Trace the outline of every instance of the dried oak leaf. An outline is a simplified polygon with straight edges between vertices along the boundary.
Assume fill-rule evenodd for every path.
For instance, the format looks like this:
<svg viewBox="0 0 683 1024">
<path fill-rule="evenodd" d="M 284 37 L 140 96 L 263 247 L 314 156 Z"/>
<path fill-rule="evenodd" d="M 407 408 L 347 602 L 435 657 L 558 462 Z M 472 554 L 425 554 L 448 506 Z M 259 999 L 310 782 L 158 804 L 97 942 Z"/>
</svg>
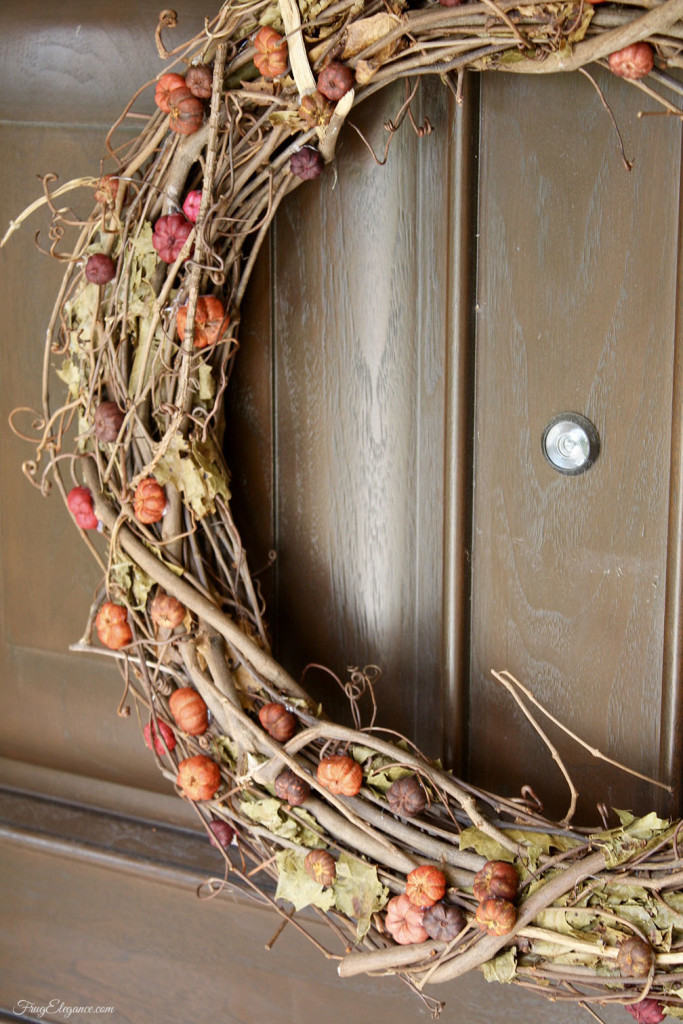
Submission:
<svg viewBox="0 0 683 1024">
<path fill-rule="evenodd" d="M 400 26 L 401 22 L 399 18 L 386 12 L 380 12 L 370 17 L 358 20 L 350 24 L 346 37 L 345 46 L 340 59 L 344 61 L 348 61 L 368 48 L 383 39 Z M 382 63 L 389 59 L 396 51 L 400 42 L 399 36 L 370 54 L 374 62 Z"/>
</svg>

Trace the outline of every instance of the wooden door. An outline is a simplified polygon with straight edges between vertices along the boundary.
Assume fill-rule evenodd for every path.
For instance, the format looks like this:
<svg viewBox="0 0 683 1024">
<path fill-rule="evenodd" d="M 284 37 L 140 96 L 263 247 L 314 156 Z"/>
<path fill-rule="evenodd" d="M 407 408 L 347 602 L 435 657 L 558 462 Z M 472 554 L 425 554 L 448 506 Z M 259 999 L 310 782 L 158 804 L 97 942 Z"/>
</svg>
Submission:
<svg viewBox="0 0 683 1024">
<path fill-rule="evenodd" d="M 608 755 L 679 782 L 680 364 L 677 345 L 680 129 L 671 119 L 635 117 L 644 104 L 636 91 L 602 74 L 600 81 L 621 126 L 634 169 L 625 173 L 608 119 L 588 82 L 579 76 L 539 80 L 469 77 L 461 109 L 437 83 L 425 83 L 414 108 L 419 124 L 428 116 L 435 132 L 420 139 L 406 125 L 394 140 L 386 166 L 379 167 L 352 128 L 347 128 L 335 172 L 302 187 L 281 211 L 251 287 L 230 413 L 228 442 L 237 510 L 253 566 L 275 565 L 261 574 L 280 657 L 296 675 L 310 662 L 323 662 L 344 678 L 347 666 L 381 665 L 380 719 L 486 786 L 513 794 L 528 782 L 552 811 L 565 808 L 565 795 L 547 753 L 488 673 L 505 666 L 530 685 L 551 711 Z M 1 676 L 2 682 L 0 827 L 3 874 L 0 1005 L 7 1014 L 58 998 L 68 1006 L 114 1006 L 113 1021 L 156 1022 L 167 1016 L 274 1024 L 308 1017 L 337 1023 L 341 1001 L 353 1021 L 427 1019 L 426 1013 L 392 980 L 344 982 L 289 929 L 270 954 L 263 951 L 277 922 L 239 895 L 199 904 L 194 888 L 221 865 L 146 757 L 135 719 L 118 719 L 119 679 L 99 658 L 67 653 L 80 634 L 97 576 L 56 499 L 43 501 L 18 471 L 30 449 L 5 430 L 0 447 Z M 29 0 L 0 8 L 3 225 L 39 192 L 38 173 L 58 170 L 61 181 L 98 167 L 104 132 L 133 89 L 157 70 L 152 35 L 158 6 L 150 1 L 66 0 L 57 10 Z M 36 405 L 43 333 L 60 272 L 34 249 L 30 222 L 0 254 L 4 326 L 0 368 L 2 421 L 17 404 Z M 553 414 L 583 412 L 598 428 L 602 449 L 596 465 L 582 477 L 561 477 L 542 459 L 541 433 Z M 474 978 L 438 990 L 456 1016 L 483 1022 L 516 1012 L 530 1022 L 550 1018 L 543 1001 Z M 583 793 L 582 819 L 596 820 L 596 799 L 647 811 L 657 798 L 651 789 L 595 765 L 576 746 L 558 743 Z M 381 154 L 387 121 L 404 101 L 401 85 L 359 108 L 352 120 Z M 345 715 L 344 699 L 327 677 L 312 670 L 305 679 L 334 714 Z M 178 3 L 183 32 L 201 24 L 205 0 Z M 575 1012 L 553 1006 L 552 1020 L 569 1024 Z"/>
</svg>

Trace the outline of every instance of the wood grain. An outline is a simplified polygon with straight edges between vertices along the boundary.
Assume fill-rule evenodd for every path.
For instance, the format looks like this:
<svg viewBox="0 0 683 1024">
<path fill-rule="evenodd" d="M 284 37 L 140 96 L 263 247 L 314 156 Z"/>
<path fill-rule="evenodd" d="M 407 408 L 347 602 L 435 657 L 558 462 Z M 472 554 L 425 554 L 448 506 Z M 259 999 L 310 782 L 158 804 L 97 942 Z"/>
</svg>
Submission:
<svg viewBox="0 0 683 1024">
<path fill-rule="evenodd" d="M 504 695 L 489 679 L 489 668 L 506 667 L 531 685 L 539 698 L 583 738 L 641 771 L 657 774 L 666 585 L 672 385 L 675 340 L 680 132 L 656 119 L 635 120 L 642 98 L 606 75 L 603 84 L 636 163 L 630 176 L 623 170 L 609 123 L 589 84 L 583 80 L 505 81 L 486 78 L 483 93 L 479 279 L 477 297 L 477 371 L 473 577 L 473 646 L 470 738 L 472 775 L 485 785 L 513 790 L 525 782 L 542 787 L 544 797 L 558 788 L 555 776 L 545 784 L 549 759 Z M 543 428 L 554 414 L 571 409 L 585 414 L 597 425 L 603 450 L 595 467 L 581 477 L 560 477 L 543 459 L 540 443 Z M 610 804 L 647 807 L 657 798 L 650 788 L 603 770 L 574 746 L 566 754 L 588 808 L 602 794 Z M 554 127 L 543 115 L 555 111 Z"/>
</svg>

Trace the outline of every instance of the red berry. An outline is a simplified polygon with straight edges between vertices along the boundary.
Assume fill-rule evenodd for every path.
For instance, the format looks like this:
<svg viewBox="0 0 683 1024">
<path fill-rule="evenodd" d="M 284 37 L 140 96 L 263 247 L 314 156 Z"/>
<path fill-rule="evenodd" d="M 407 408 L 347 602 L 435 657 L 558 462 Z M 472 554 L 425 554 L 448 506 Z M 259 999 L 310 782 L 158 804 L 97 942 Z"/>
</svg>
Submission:
<svg viewBox="0 0 683 1024">
<path fill-rule="evenodd" d="M 226 822 L 217 819 L 209 822 L 209 828 L 213 835 L 209 837 L 211 845 L 220 848 L 226 848 L 231 845 L 236 831 Z"/>
<path fill-rule="evenodd" d="M 182 209 L 184 214 L 188 221 L 194 224 L 197 221 L 202 197 L 202 190 L 193 190 L 188 193 L 184 201 Z"/>
<path fill-rule="evenodd" d="M 90 256 L 86 262 L 85 271 L 85 277 L 90 283 L 94 283 L 100 285 L 106 284 L 114 278 L 116 274 L 116 266 L 112 258 L 102 253 L 97 253 Z"/>
<path fill-rule="evenodd" d="M 160 217 L 155 223 L 152 241 L 153 246 L 161 260 L 169 264 L 174 263 L 178 257 L 186 241 L 192 230 L 192 224 L 180 213 Z"/>
</svg>

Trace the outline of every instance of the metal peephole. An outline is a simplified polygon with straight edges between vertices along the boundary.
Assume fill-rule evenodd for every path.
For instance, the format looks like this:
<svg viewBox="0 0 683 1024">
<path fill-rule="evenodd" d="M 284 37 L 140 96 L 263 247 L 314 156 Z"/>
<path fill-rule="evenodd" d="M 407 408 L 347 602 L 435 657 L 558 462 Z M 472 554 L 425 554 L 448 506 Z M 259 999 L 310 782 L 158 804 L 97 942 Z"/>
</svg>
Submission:
<svg viewBox="0 0 683 1024">
<path fill-rule="evenodd" d="M 579 475 L 592 467 L 598 457 L 600 450 L 600 441 L 596 428 L 585 416 L 572 412 L 559 414 L 552 418 L 543 431 L 542 442 L 543 454 L 552 467 L 558 472 L 565 475 Z"/>
</svg>

